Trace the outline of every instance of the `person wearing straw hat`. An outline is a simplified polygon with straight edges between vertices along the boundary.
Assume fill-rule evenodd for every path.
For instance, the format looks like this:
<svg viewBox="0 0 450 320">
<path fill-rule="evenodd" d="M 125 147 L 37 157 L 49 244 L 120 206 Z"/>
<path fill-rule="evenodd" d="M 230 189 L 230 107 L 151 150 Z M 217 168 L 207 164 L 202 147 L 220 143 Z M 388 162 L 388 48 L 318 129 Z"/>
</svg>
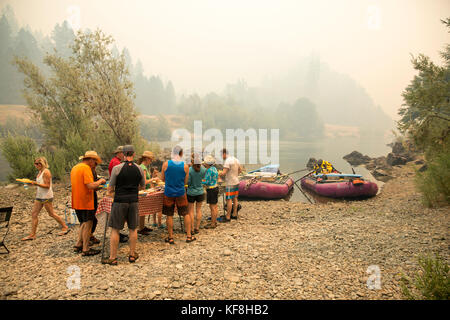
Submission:
<svg viewBox="0 0 450 320">
<path fill-rule="evenodd" d="M 137 162 L 138 164 L 142 169 L 144 173 L 145 179 L 145 189 L 149 189 L 151 186 L 151 181 L 152 181 L 150 172 L 149 167 L 153 160 L 154 160 L 154 156 L 152 152 L 150 151 L 144 151 L 144 152 Z M 139 227 L 138 234 L 145 235 L 149 235 L 152 230 L 153 232 L 153 229 L 145 227 L 145 216 L 141 216 L 140 218 L 139 216 Z M 153 218 L 156 220 L 156 217 Z"/>
<path fill-rule="evenodd" d="M 114 166 L 119 165 L 123 160 L 124 159 L 123 146 L 118 146 L 114 152 L 115 155 L 110 162 L 108 167 L 109 175 L 110 176 L 111 176 L 111 172 Z"/>
<path fill-rule="evenodd" d="M 92 256 L 100 253 L 100 250 L 89 248 L 89 244 L 93 223 L 95 217 L 94 198 L 94 190 L 96 189 L 102 184 L 106 183 L 106 180 L 102 178 L 95 182 L 92 170 L 96 164 L 100 164 L 102 160 L 95 151 L 86 151 L 85 155 L 78 157 L 82 161 L 71 169 L 71 182 L 72 192 L 71 197 L 72 209 L 74 209 L 80 223 L 80 230 L 77 243 L 74 248 L 76 252 L 82 252 L 82 256 Z"/>
<path fill-rule="evenodd" d="M 206 188 L 207 199 L 206 200 L 210 207 L 211 213 L 211 223 L 204 228 L 208 229 L 212 229 L 216 228 L 217 224 L 218 206 L 217 207 L 218 199 L 219 188 L 217 184 L 218 182 L 218 172 L 215 166 L 215 159 L 212 155 L 205 156 L 204 163 L 203 163 L 206 169 L 205 175 L 202 181 L 202 185 Z"/>
</svg>

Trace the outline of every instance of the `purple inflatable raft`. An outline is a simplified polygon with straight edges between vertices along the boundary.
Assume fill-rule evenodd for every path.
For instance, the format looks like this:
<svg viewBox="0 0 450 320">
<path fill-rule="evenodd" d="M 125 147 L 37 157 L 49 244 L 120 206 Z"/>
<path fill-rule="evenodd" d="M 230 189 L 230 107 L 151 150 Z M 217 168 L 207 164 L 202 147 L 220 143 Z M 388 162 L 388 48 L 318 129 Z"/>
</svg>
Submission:
<svg viewBox="0 0 450 320">
<path fill-rule="evenodd" d="M 244 180 L 240 181 L 239 188 L 239 197 L 244 197 L 248 198 L 273 200 L 276 199 L 280 199 L 284 198 L 288 195 L 294 184 L 293 179 L 289 177 L 282 183 L 275 183 L 265 182 L 261 181 L 250 184 L 249 185 L 248 180 Z"/>
<path fill-rule="evenodd" d="M 311 175 L 301 179 L 301 184 L 302 188 L 312 191 L 322 196 L 336 198 L 372 197 L 376 195 L 378 191 L 378 187 L 376 183 L 364 180 L 360 175 L 331 174 L 325 175 L 319 174 L 321 175 Z"/>
</svg>

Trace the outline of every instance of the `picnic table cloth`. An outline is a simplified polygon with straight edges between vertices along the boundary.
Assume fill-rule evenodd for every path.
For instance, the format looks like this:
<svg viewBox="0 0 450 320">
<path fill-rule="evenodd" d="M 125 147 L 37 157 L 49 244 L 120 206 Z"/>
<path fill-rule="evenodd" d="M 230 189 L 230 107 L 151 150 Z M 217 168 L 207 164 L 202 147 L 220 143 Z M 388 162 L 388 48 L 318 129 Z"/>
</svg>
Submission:
<svg viewBox="0 0 450 320">
<path fill-rule="evenodd" d="M 157 213 L 162 212 L 164 191 L 160 191 L 153 193 L 146 196 L 139 196 L 138 200 L 138 204 L 139 216 L 143 216 Z M 97 216 L 103 213 L 110 213 L 113 201 L 113 198 L 107 196 L 100 200 L 98 204 L 98 208 L 96 212 L 96 216 Z"/>
</svg>

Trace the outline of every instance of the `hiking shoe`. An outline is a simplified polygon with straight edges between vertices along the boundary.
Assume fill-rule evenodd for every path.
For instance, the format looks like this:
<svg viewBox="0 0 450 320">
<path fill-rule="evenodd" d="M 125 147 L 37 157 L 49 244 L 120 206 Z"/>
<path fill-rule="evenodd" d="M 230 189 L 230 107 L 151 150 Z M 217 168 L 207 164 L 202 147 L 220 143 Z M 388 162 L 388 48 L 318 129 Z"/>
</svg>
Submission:
<svg viewBox="0 0 450 320">
<path fill-rule="evenodd" d="M 230 219 L 226 219 L 225 217 L 221 217 L 216 220 L 222 223 L 228 223 L 232 220 Z"/>
<path fill-rule="evenodd" d="M 150 233 L 149 231 L 144 228 L 143 229 L 138 231 L 137 233 L 143 235 L 149 235 Z"/>
<path fill-rule="evenodd" d="M 124 243 L 128 242 L 129 238 L 128 236 L 123 234 L 119 233 L 120 238 L 119 241 L 120 243 Z"/>
</svg>

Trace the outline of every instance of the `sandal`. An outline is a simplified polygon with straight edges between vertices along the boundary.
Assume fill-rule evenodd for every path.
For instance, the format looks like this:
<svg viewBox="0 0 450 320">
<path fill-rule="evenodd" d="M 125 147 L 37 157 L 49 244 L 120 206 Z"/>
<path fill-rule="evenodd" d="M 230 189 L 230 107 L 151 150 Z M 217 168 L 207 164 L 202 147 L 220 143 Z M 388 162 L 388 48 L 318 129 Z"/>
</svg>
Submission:
<svg viewBox="0 0 450 320">
<path fill-rule="evenodd" d="M 206 229 L 215 229 L 217 226 L 217 224 L 210 224 L 204 227 Z"/>
<path fill-rule="evenodd" d="M 165 242 L 170 244 L 174 244 L 174 239 L 172 238 L 167 238 L 166 237 Z"/>
<path fill-rule="evenodd" d="M 100 240 L 93 236 L 91 236 L 89 241 L 89 245 L 91 245 L 100 244 L 101 242 Z"/>
<path fill-rule="evenodd" d="M 112 259 L 108 259 L 106 258 L 102 260 L 101 263 L 103 264 L 107 264 L 116 266 L 118 265 L 117 258 Z"/>
<path fill-rule="evenodd" d="M 199 229 L 194 229 L 194 232 L 192 233 L 197 234 L 199 233 Z"/>
<path fill-rule="evenodd" d="M 83 248 L 83 246 L 73 246 L 75 254 L 76 253 L 81 253 Z"/>
<path fill-rule="evenodd" d="M 99 254 L 102 251 L 100 250 L 90 248 L 88 251 L 82 251 L 82 256 L 91 256 Z"/>
<path fill-rule="evenodd" d="M 186 242 L 189 243 L 194 241 L 197 240 L 194 236 L 190 236 L 192 237 L 187 237 Z"/>
<path fill-rule="evenodd" d="M 69 228 L 66 229 L 68 230 L 62 231 L 59 233 L 58 232 L 58 236 L 62 236 L 67 234 L 72 230 Z"/>
<path fill-rule="evenodd" d="M 136 251 L 134 257 L 133 255 L 129 255 L 129 256 L 128 258 L 130 263 L 134 263 L 139 257 L 138 253 Z"/>
</svg>

